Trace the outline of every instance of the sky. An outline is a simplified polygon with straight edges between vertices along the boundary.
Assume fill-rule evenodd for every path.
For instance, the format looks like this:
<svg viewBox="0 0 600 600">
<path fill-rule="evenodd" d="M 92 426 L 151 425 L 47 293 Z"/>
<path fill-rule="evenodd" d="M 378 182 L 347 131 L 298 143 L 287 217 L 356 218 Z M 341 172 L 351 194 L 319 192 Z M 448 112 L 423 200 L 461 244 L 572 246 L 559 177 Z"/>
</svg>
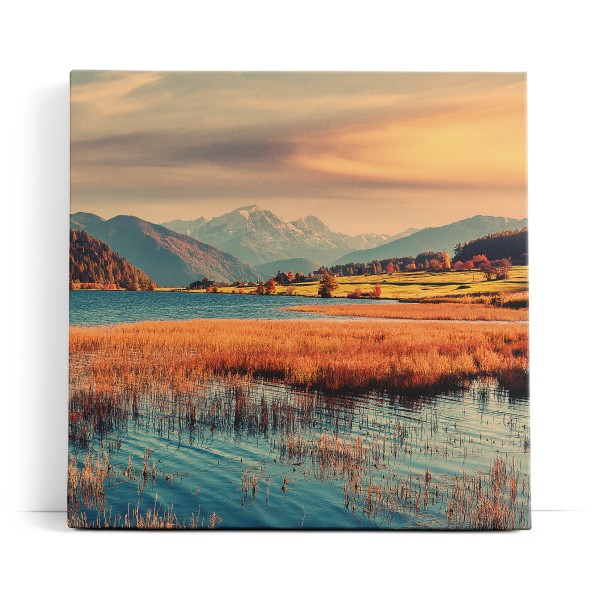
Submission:
<svg viewBox="0 0 600 600">
<path fill-rule="evenodd" d="M 478 214 L 523 218 L 527 211 L 526 122 L 526 76 L 522 73 L 291 73 L 73 71 L 71 77 L 71 212 L 91 212 L 107 218 L 120 214 L 131 214 L 156 223 L 177 219 L 209 218 L 255 203 L 289 221 L 313 213 L 333 230 L 354 235 L 362 232 L 394 234 L 409 227 L 439 226 Z"/>
</svg>

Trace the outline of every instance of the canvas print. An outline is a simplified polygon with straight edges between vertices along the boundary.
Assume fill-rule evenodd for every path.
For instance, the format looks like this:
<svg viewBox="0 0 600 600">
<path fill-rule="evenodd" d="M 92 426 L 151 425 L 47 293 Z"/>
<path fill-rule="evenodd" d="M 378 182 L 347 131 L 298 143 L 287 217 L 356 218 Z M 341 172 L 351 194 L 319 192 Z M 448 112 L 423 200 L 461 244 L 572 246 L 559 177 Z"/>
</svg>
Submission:
<svg viewBox="0 0 600 600">
<path fill-rule="evenodd" d="M 71 73 L 71 157 L 68 524 L 76 528 L 190 529 L 380 529 L 509 530 L 530 528 L 530 468 L 526 118 L 526 77 L 524 73 L 76 72 Z"/>
</svg>

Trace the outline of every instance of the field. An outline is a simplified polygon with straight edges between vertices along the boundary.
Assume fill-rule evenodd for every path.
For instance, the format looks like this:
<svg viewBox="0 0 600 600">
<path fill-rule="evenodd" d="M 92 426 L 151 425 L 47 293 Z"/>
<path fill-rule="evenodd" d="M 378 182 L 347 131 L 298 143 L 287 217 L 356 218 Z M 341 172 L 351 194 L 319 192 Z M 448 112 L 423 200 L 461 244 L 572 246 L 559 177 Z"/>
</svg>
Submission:
<svg viewBox="0 0 600 600">
<path fill-rule="evenodd" d="M 528 362 L 528 329 L 524 325 L 445 323 L 432 327 L 425 322 L 398 322 L 392 327 L 383 322 L 353 322 L 351 328 L 343 322 L 197 320 L 188 322 L 150 322 L 103 327 L 71 327 L 70 354 L 90 356 L 83 373 L 73 364 L 72 377 L 87 376 L 95 390 L 106 390 L 110 395 L 129 388 L 150 389 L 173 395 L 209 377 L 237 375 L 268 378 L 303 388 L 331 391 L 350 390 L 405 392 L 456 386 L 471 378 L 493 376 L 516 392 L 526 387 Z M 128 370 L 120 370 L 124 364 L 130 365 Z"/>
<path fill-rule="evenodd" d="M 452 271 L 443 273 L 425 272 L 382 274 L 378 275 L 343 277 L 337 278 L 338 287 L 333 293 L 333 297 L 345 297 L 359 288 L 365 293 L 371 293 L 377 284 L 381 286 L 381 298 L 408 301 L 418 301 L 429 298 L 455 296 L 459 297 L 477 294 L 493 294 L 523 292 L 528 290 L 528 267 L 524 266 L 511 267 L 509 280 L 487 281 L 482 272 L 476 270 L 468 271 Z M 319 282 L 308 282 L 276 287 L 275 293 L 317 297 Z M 256 290 L 255 286 L 240 288 L 233 286 L 217 288 L 221 293 L 252 293 Z M 159 291 L 168 291 L 172 288 L 160 288 Z"/>
<path fill-rule="evenodd" d="M 358 302 L 354 305 L 326 304 L 315 306 L 304 306 L 292 307 L 285 309 L 293 312 L 310 313 L 316 313 L 331 316 L 341 316 L 363 318 L 403 319 L 408 320 L 448 320 L 481 321 L 509 321 L 513 322 L 526 321 L 529 313 L 528 309 L 520 309 L 500 308 L 476 304 L 453 304 L 449 303 L 413 304 L 396 303 L 392 304 L 362 304 Z"/>
</svg>

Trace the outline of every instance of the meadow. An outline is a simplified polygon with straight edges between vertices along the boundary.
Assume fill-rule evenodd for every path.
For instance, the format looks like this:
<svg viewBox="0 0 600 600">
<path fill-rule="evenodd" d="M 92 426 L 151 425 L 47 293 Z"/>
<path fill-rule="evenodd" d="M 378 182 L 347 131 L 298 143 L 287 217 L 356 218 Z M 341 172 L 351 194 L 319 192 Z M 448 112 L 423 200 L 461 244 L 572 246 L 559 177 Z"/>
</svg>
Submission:
<svg viewBox="0 0 600 600">
<path fill-rule="evenodd" d="M 509 279 L 488 281 L 480 270 L 437 272 L 409 272 L 388 274 L 353 276 L 344 276 L 336 278 L 339 287 L 333 292 L 333 297 L 344 298 L 359 289 L 366 294 L 372 293 L 377 285 L 381 287 L 381 299 L 392 299 L 411 302 L 437 298 L 450 298 L 454 301 L 470 296 L 488 296 L 526 292 L 528 288 L 528 266 L 515 266 L 510 269 Z M 319 282 L 307 282 L 276 286 L 275 293 L 314 297 L 318 296 Z M 250 285 L 245 287 L 229 286 L 218 287 L 220 293 L 256 293 L 256 286 Z M 167 291 L 172 288 L 160 288 L 159 291 Z M 194 293 L 206 293 L 202 290 Z"/>
<path fill-rule="evenodd" d="M 84 355 L 90 357 L 85 365 L 87 377 L 93 377 L 94 390 L 154 389 L 171 394 L 194 385 L 196 381 L 219 375 L 238 375 L 267 378 L 300 387 L 328 391 L 353 390 L 376 390 L 394 392 L 432 390 L 459 385 L 466 380 L 484 376 L 495 377 L 509 389 L 517 391 L 526 388 L 528 369 L 528 328 L 522 324 L 442 323 L 433 328 L 425 322 L 398 321 L 393 327 L 383 321 L 355 322 L 313 321 L 199 320 L 185 322 L 148 322 L 99 327 L 71 327 L 70 351 L 73 356 Z M 79 369 L 74 363 L 71 376 L 80 376 Z"/>
</svg>

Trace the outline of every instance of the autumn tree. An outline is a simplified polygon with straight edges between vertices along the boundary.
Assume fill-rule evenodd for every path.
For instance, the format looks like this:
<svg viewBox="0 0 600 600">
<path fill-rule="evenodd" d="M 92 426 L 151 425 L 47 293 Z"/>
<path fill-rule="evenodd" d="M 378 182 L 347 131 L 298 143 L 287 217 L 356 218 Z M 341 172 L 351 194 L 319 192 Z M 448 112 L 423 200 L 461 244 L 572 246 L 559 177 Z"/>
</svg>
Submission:
<svg viewBox="0 0 600 600">
<path fill-rule="evenodd" d="M 395 273 L 395 270 L 393 262 L 390 261 L 387 266 L 386 269 L 387 273 L 390 274 L 390 275 Z"/>
<path fill-rule="evenodd" d="M 329 273 L 324 273 L 321 279 L 320 284 L 318 290 L 319 295 L 324 298 L 330 298 L 333 296 L 333 292 L 338 288 L 338 284 L 334 276 Z"/>
<path fill-rule="evenodd" d="M 474 255 L 472 259 L 473 265 L 477 268 L 481 268 L 481 267 L 489 262 L 488 258 L 484 255 Z"/>
<path fill-rule="evenodd" d="M 481 269 L 484 274 L 485 278 L 489 281 L 493 279 L 500 280 L 507 279 L 509 274 L 510 262 L 508 259 L 500 259 L 502 260 L 489 261 L 486 263 L 481 263 Z"/>
<path fill-rule="evenodd" d="M 381 295 L 381 287 L 378 283 L 374 288 L 371 293 L 371 297 L 374 298 L 379 298 Z"/>
<path fill-rule="evenodd" d="M 450 269 L 451 267 L 451 260 L 449 254 L 446 252 L 442 252 L 440 258 L 441 268 L 446 271 Z"/>
<path fill-rule="evenodd" d="M 265 293 L 268 294 L 273 294 L 275 293 L 277 284 L 274 278 L 272 278 L 266 283 L 265 288 Z"/>
</svg>

